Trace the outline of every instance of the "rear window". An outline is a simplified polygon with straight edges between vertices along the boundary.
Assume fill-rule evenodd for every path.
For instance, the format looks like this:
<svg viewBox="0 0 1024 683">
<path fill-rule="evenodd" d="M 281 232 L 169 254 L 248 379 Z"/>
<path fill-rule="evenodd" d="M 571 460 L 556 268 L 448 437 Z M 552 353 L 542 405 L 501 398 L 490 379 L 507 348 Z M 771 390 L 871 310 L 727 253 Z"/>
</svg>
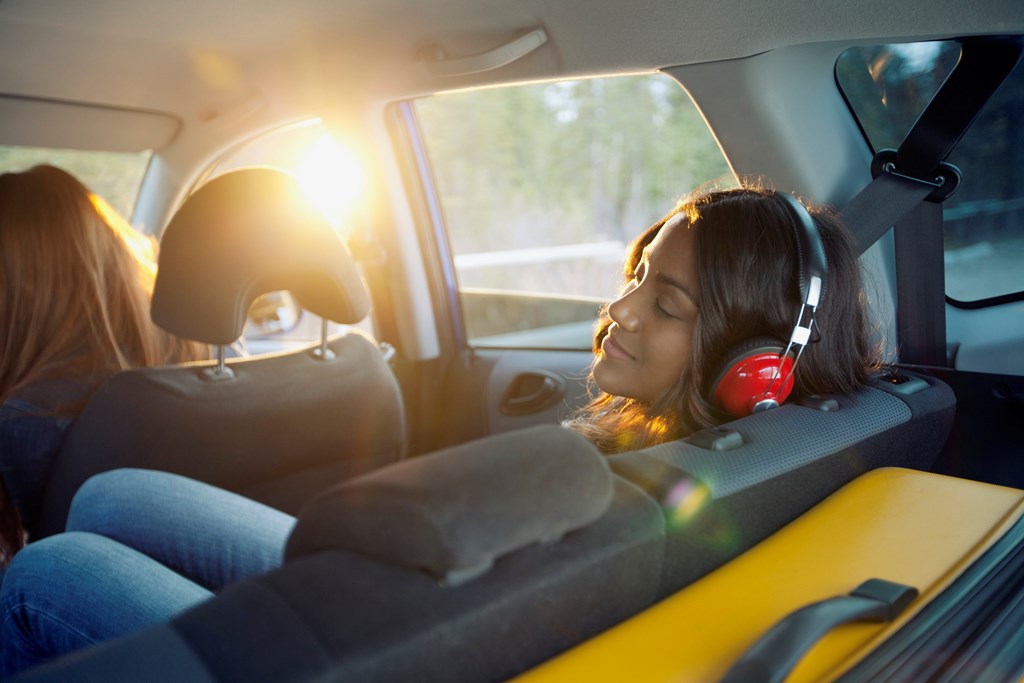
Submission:
<svg viewBox="0 0 1024 683">
<path fill-rule="evenodd" d="M 102 197 L 125 218 L 131 218 L 140 187 L 151 157 L 151 151 L 127 153 L 57 149 L 14 146 L 0 146 L 0 172 L 21 172 L 41 163 L 56 166 L 74 175 L 94 193 Z"/>
<path fill-rule="evenodd" d="M 987 105 L 948 159 L 963 172 L 963 181 L 958 191 L 944 203 L 944 228 L 946 295 L 953 304 L 985 305 L 1021 295 L 1024 286 L 1024 184 L 1019 182 L 1024 166 L 1024 66 L 1018 65 Z M 917 43 L 856 47 L 841 54 L 836 67 L 837 82 L 873 149 L 897 148 L 958 60 L 961 51 L 956 41 L 934 41 Z"/>
</svg>

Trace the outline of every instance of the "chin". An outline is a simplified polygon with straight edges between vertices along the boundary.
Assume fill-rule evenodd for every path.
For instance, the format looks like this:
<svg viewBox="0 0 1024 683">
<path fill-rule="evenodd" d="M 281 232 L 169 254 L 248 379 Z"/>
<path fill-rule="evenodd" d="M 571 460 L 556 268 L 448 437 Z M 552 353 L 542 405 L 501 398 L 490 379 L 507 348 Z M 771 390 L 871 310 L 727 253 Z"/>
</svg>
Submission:
<svg viewBox="0 0 1024 683">
<path fill-rule="evenodd" d="M 627 386 L 623 386 L 623 384 L 615 381 L 614 377 L 609 377 L 607 372 L 599 372 L 596 366 L 593 373 L 593 379 L 598 388 L 604 393 L 623 398 L 636 398 L 633 391 Z"/>
<path fill-rule="evenodd" d="M 615 390 L 615 383 L 612 379 L 608 377 L 608 370 L 603 364 L 600 357 L 595 364 L 592 373 L 592 378 L 594 383 L 602 392 L 615 395 L 620 395 Z"/>
</svg>

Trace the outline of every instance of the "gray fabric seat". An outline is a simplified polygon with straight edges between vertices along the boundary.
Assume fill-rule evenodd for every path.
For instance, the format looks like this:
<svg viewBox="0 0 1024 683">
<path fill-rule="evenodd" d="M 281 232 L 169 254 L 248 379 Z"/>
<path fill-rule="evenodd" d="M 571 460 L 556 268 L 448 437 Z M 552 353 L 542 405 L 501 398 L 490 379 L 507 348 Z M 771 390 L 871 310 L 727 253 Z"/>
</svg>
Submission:
<svg viewBox="0 0 1024 683">
<path fill-rule="evenodd" d="M 73 494 L 87 478 L 102 471 L 130 466 L 175 472 L 230 489 L 295 514 L 310 496 L 336 482 L 400 460 L 405 450 L 404 416 L 399 386 L 373 338 L 353 330 L 328 341 L 326 353 L 318 346 L 257 358 L 228 360 L 219 373 L 217 361 L 127 371 L 113 376 L 98 390 L 70 431 L 49 480 L 39 527 L 31 530 L 35 538 L 62 531 Z M 283 172 L 262 168 L 236 171 L 214 179 L 190 196 L 165 230 L 153 305 L 153 320 L 175 335 L 214 345 L 228 345 L 241 335 L 250 303 L 265 292 L 289 289 L 303 308 L 323 318 L 347 325 L 360 321 L 369 311 L 369 295 L 347 250 L 324 217 L 307 206 L 295 180 Z"/>
<path fill-rule="evenodd" d="M 476 682 L 505 680 L 610 627 L 649 606 L 656 597 L 664 548 L 665 522 L 661 509 L 639 488 L 611 474 L 603 457 L 579 435 L 553 425 L 491 437 L 413 459 L 345 483 L 315 499 L 300 517 L 281 569 L 232 586 L 166 625 L 78 653 L 26 673 L 24 681 L 108 681 L 151 680 L 256 681 L 323 681 L 327 680 Z M 153 670 L 146 653 L 163 662 L 174 652 L 173 674 Z M 402 547 L 411 534 L 420 538 L 407 553 Z M 478 568 L 469 576 L 451 573 L 467 566 Z"/>
<path fill-rule="evenodd" d="M 786 405 L 683 440 L 609 458 L 611 500 L 599 469 L 580 462 L 588 457 L 577 435 L 562 431 L 553 439 L 541 428 L 473 442 L 352 480 L 314 500 L 301 516 L 280 570 L 228 588 L 213 600 L 178 617 L 164 632 L 132 637 L 141 646 L 187 647 L 186 666 L 215 681 L 431 680 L 456 682 L 506 680 L 625 619 L 753 546 L 860 473 L 885 465 L 928 468 L 946 438 L 955 407 L 951 390 L 937 381 L 907 375 L 900 385 L 880 380 L 851 396 Z M 50 681 L 88 673 L 95 680 L 128 680 L 140 669 L 119 641 L 45 667 L 25 680 Z M 444 580 L 450 569 L 484 566 L 464 582 Z M 405 553 L 403 537 L 412 528 L 428 540 Z M 588 474 L 568 486 L 563 479 L 581 468 Z M 499 507 L 479 520 L 485 502 Z M 692 637 L 691 625 L 681 624 L 680 637 Z M 559 455 L 575 450 L 558 472 Z M 538 462 L 553 463 L 554 473 L 536 467 Z M 124 674 L 123 663 L 137 666 Z"/>
<path fill-rule="evenodd" d="M 934 463 L 951 430 L 956 407 L 955 396 L 948 386 L 934 378 L 904 373 L 879 378 L 852 395 L 810 399 L 746 417 L 681 440 L 611 457 L 609 461 L 614 472 L 638 484 L 665 505 L 670 522 L 661 595 L 670 595 L 762 541 L 856 477 L 875 468 L 894 466 L 928 471 Z"/>
</svg>

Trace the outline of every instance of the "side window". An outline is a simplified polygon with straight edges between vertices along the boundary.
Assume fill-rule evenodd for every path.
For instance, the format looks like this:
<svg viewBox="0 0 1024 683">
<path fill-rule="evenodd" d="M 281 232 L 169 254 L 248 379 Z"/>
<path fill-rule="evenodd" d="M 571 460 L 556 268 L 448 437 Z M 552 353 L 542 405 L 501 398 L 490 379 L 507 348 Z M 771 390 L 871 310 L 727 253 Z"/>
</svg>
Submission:
<svg viewBox="0 0 1024 683">
<path fill-rule="evenodd" d="M 76 176 L 89 190 L 103 198 L 126 220 L 131 219 L 140 186 L 150 160 L 151 152 L 114 152 L 56 149 L 15 146 L 0 146 L 0 172 L 20 172 L 40 164 L 49 164 L 60 168 Z"/>
<path fill-rule="evenodd" d="M 458 281 L 465 326 L 470 343 L 477 346 L 589 349 L 597 310 L 617 294 L 626 245 L 668 211 L 678 198 L 709 180 L 732 186 L 736 180 L 699 112 L 679 85 L 666 76 L 655 74 L 543 83 L 437 95 L 415 101 L 414 106 L 433 173 L 434 190 L 441 201 Z"/>
<path fill-rule="evenodd" d="M 276 130 L 239 146 L 219 162 L 209 173 L 211 177 L 239 168 L 253 166 L 269 166 L 279 168 L 293 174 L 303 186 L 312 201 L 318 205 L 342 239 L 346 239 L 352 216 L 361 197 L 363 176 L 354 156 L 336 142 L 327 129 L 316 119 Z M 287 292 L 271 292 L 257 299 L 250 308 L 247 324 L 241 342 L 243 352 L 249 354 L 268 353 L 304 345 L 319 340 L 321 332 L 321 319 L 303 311 Z M 358 325 L 372 333 L 372 321 L 369 316 Z M 328 333 L 332 334 L 346 327 L 328 322 Z"/>
<path fill-rule="evenodd" d="M 946 294 L 951 303 L 978 306 L 1020 296 L 1024 287 L 1024 273 L 1019 266 L 1024 255 L 1024 186 L 1018 181 L 1024 166 L 1024 131 L 1020 124 L 1024 116 L 1024 65 L 1019 64 L 991 99 L 948 159 L 963 172 L 963 181 L 957 192 L 944 203 L 944 229 Z M 874 150 L 897 147 L 959 58 L 959 46 L 953 41 L 857 47 L 842 54 L 836 67 L 837 81 Z"/>
</svg>

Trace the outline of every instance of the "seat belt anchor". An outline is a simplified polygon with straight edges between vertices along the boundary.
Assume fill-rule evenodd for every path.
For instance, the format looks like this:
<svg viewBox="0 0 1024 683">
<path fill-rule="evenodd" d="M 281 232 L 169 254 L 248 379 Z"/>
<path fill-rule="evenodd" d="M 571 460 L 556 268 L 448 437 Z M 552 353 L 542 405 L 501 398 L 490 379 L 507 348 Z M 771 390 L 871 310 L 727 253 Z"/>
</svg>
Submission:
<svg viewBox="0 0 1024 683">
<path fill-rule="evenodd" d="M 876 178 L 884 172 L 937 188 L 923 200 L 933 203 L 942 203 L 956 192 L 962 180 L 962 172 L 955 166 L 947 162 L 941 162 L 924 178 L 915 177 L 901 171 L 898 162 L 898 150 L 890 149 L 881 149 L 874 157 L 871 164 L 872 177 Z"/>
</svg>

